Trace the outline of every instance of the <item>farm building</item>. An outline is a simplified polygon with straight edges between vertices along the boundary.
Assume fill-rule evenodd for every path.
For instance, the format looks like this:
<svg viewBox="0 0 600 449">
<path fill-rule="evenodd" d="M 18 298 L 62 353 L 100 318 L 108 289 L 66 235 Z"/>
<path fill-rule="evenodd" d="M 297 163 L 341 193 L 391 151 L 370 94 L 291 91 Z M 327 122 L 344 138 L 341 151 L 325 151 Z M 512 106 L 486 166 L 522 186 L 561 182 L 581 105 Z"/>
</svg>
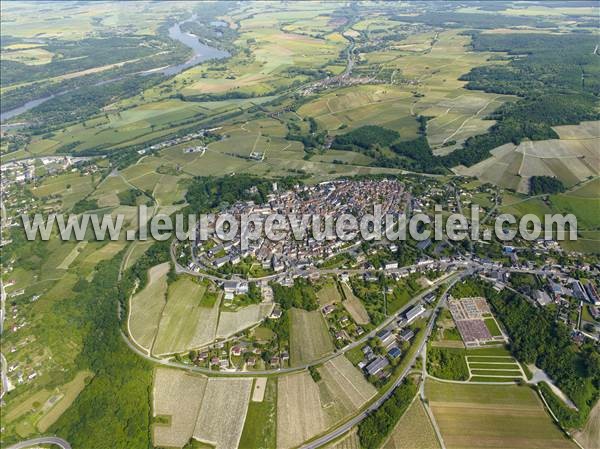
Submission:
<svg viewBox="0 0 600 449">
<path fill-rule="evenodd" d="M 394 336 L 391 331 L 387 329 L 383 329 L 376 334 L 378 339 L 381 341 L 382 345 L 387 347 L 388 346 L 394 342 L 395 340 Z"/>
<path fill-rule="evenodd" d="M 425 312 L 425 309 L 422 304 L 420 304 L 412 308 L 405 313 L 405 316 L 407 323 L 411 323 L 413 321 Z"/>
<path fill-rule="evenodd" d="M 389 364 L 388 360 L 384 357 L 379 356 L 369 364 L 369 365 L 366 366 L 365 370 L 367 374 L 367 375 L 371 376 L 377 374 L 389 365 Z"/>
<path fill-rule="evenodd" d="M 396 359 L 400 357 L 402 353 L 400 349 L 398 347 L 394 347 L 390 349 L 388 353 L 391 358 Z"/>
<path fill-rule="evenodd" d="M 414 337 L 414 332 L 412 329 L 406 328 L 402 330 L 399 335 L 400 339 L 401 339 L 408 342 L 410 340 Z"/>
</svg>

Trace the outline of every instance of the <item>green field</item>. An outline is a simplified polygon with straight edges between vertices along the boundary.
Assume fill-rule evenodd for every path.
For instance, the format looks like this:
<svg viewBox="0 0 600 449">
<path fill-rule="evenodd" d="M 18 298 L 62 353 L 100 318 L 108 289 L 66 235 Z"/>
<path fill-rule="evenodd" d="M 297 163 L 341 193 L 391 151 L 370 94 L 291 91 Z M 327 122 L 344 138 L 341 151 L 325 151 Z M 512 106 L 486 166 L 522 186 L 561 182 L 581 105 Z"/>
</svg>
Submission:
<svg viewBox="0 0 600 449">
<path fill-rule="evenodd" d="M 485 324 L 489 331 L 492 336 L 501 336 L 502 334 L 495 319 L 493 318 L 487 318 L 485 319 L 484 320 Z"/>
<path fill-rule="evenodd" d="M 314 311 L 310 312 L 298 309 L 292 309 L 289 311 L 290 329 L 290 359 L 292 366 L 296 366 L 311 362 L 333 351 L 333 345 L 323 317 L 319 311 Z"/>
<path fill-rule="evenodd" d="M 87 176 L 82 176 L 78 173 L 65 173 L 43 181 L 39 186 L 35 186 L 31 188 L 32 193 L 38 198 L 42 199 L 59 198 L 62 209 L 67 210 L 71 208 L 76 202 L 80 200 L 93 191 L 94 187 L 94 181 L 93 177 Z"/>
<path fill-rule="evenodd" d="M 475 376 L 475 375 L 471 377 L 470 382 L 484 382 L 488 383 L 507 382 L 511 382 L 515 383 L 521 381 L 522 381 L 522 377 L 516 376 L 505 376 L 501 377 L 483 376 Z"/>
<path fill-rule="evenodd" d="M 153 348 L 153 354 L 164 354 L 182 352 L 191 347 L 196 328 L 202 319 L 205 309 L 201 307 L 201 301 L 208 287 L 186 276 L 169 285 L 166 304 L 162 312 L 156 337 Z"/>
<path fill-rule="evenodd" d="M 511 369 L 501 369 L 494 366 L 489 366 L 484 369 L 474 369 L 471 367 L 472 380 L 478 376 L 492 377 L 496 376 L 513 377 L 520 377 L 521 373 L 518 367 Z M 504 379 L 498 378 L 498 381 L 502 381 Z"/>
<path fill-rule="evenodd" d="M 423 449 L 440 449 L 440 445 L 430 420 L 419 398 L 416 398 L 400 419 L 391 434 L 388 441 L 382 447 L 382 449 L 412 449 L 416 448 Z"/>
<path fill-rule="evenodd" d="M 496 362 L 492 363 L 482 363 L 472 362 L 470 357 L 469 359 L 469 366 L 471 369 L 486 368 L 509 369 L 516 369 L 514 368 L 518 366 L 514 363 L 500 363 Z"/>
<path fill-rule="evenodd" d="M 148 283 L 144 289 L 131 298 L 128 325 L 130 334 L 135 343 L 149 352 L 152 348 L 158 329 L 166 299 L 167 287 L 167 274 L 169 270 L 169 264 L 165 263 L 157 266 L 150 269 L 148 275 Z"/>
<path fill-rule="evenodd" d="M 250 401 L 239 445 L 239 449 L 275 449 L 276 443 L 277 383 L 275 379 L 268 379 L 264 397 L 262 402 L 258 402 Z"/>
<path fill-rule="evenodd" d="M 552 421 L 536 394 L 531 388 L 523 386 L 471 385 L 445 383 L 427 380 L 425 387 L 426 395 L 446 445 L 450 449 L 472 447 L 507 448 L 576 448 Z"/>
<path fill-rule="evenodd" d="M 333 281 L 329 281 L 324 285 L 316 292 L 320 305 L 324 305 L 336 303 L 340 302 L 342 299 L 338 289 L 337 283 Z"/>
</svg>

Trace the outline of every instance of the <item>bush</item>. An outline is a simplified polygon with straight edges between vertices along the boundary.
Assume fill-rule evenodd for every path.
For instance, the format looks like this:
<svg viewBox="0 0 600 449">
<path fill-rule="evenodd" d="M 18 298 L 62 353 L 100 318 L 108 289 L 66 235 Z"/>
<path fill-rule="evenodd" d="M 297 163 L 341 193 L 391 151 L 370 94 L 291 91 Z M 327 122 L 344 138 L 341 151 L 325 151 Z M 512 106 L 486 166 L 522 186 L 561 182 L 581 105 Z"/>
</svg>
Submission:
<svg viewBox="0 0 600 449">
<path fill-rule="evenodd" d="M 530 195 L 549 194 L 561 193 L 566 190 L 564 184 L 558 179 L 553 177 L 547 176 L 531 176 L 529 183 L 529 191 Z"/>
<path fill-rule="evenodd" d="M 400 137 L 399 133 L 393 130 L 378 126 L 372 125 L 366 125 L 351 131 L 345 134 L 336 136 L 332 143 L 332 148 L 344 150 L 353 150 L 355 146 L 364 149 L 368 149 L 376 145 L 384 147 L 388 146 Z"/>
<path fill-rule="evenodd" d="M 409 379 L 405 379 L 394 391 L 390 398 L 385 401 L 382 406 L 361 422 L 358 427 L 358 435 L 363 449 L 376 449 L 382 444 L 399 419 L 407 409 L 411 402 L 417 391 L 416 385 Z"/>
</svg>

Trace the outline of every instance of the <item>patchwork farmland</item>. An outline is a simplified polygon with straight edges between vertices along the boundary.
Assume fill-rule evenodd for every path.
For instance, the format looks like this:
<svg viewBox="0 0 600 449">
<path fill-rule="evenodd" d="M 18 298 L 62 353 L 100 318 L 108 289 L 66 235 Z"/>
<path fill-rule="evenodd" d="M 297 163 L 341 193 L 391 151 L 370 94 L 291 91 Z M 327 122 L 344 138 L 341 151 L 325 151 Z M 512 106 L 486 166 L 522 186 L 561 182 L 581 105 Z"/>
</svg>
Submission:
<svg viewBox="0 0 600 449">
<path fill-rule="evenodd" d="M 217 338 L 227 338 L 241 331 L 257 324 L 269 315 L 273 309 L 274 304 L 270 303 L 271 304 L 253 304 L 242 308 L 234 312 L 223 311 L 220 314 L 216 335 Z"/>
<path fill-rule="evenodd" d="M 198 323 L 205 310 L 200 307 L 201 300 L 208 287 L 187 277 L 178 279 L 168 287 L 167 302 L 162 313 L 155 342 L 153 348 L 153 353 L 159 355 L 180 352 L 190 348 L 190 344 Z"/>
<path fill-rule="evenodd" d="M 440 382 L 428 379 L 425 385 L 425 392 L 447 449 L 483 448 L 542 449 L 572 449 L 577 448 L 561 431 L 554 423 L 536 394 L 531 388 L 524 386 L 475 385 Z"/>
<path fill-rule="evenodd" d="M 212 378 L 208 381 L 193 435 L 195 439 L 214 445 L 220 449 L 234 449 L 238 447 L 244 424 L 253 383 L 251 378 L 237 378 L 233 379 L 219 378 Z"/>
<path fill-rule="evenodd" d="M 216 292 L 212 284 L 197 281 L 189 277 L 181 277 L 167 288 L 166 277 L 170 265 L 166 263 L 150 269 L 148 284 L 145 289 L 134 296 L 131 301 L 131 310 L 129 320 L 129 328 L 132 339 L 140 346 L 158 356 L 173 354 L 204 346 L 214 341 L 219 317 L 220 293 Z"/>
<path fill-rule="evenodd" d="M 169 270 L 169 263 L 164 263 L 148 269 L 148 282 L 144 289 L 132 297 L 130 303 L 130 311 L 128 323 L 129 332 L 134 342 L 149 353 L 152 347 L 158 328 L 162 312 L 165 305 L 165 298 L 167 287 L 166 276 Z"/>
<path fill-rule="evenodd" d="M 318 359 L 332 352 L 334 348 L 325 322 L 319 310 L 310 312 L 298 309 L 291 309 L 289 313 L 290 319 L 290 357 L 292 366 L 298 366 Z"/>
<path fill-rule="evenodd" d="M 319 370 L 322 380 L 318 382 L 320 394 L 321 402 L 328 419 L 328 426 L 332 425 L 356 411 L 376 395 L 377 391 L 373 385 L 368 382 L 360 371 L 344 356 L 341 355 L 325 363 Z"/>
<path fill-rule="evenodd" d="M 295 374 L 278 377 L 277 408 L 277 449 L 286 449 L 294 447 L 322 432 L 327 427 L 325 414 L 321 406 L 318 386 L 307 371 Z"/>
<path fill-rule="evenodd" d="M 238 447 L 247 412 L 253 382 L 253 378 L 238 378 L 234 379 L 212 378 L 190 374 L 183 371 L 157 367 L 155 371 L 153 393 L 153 414 L 156 422 L 153 427 L 153 440 L 155 446 L 181 448 L 192 438 L 225 449 L 234 449 Z"/>
<path fill-rule="evenodd" d="M 155 446 L 172 447 L 183 447 L 193 435 L 200 407 L 203 401 L 205 391 L 208 380 L 202 376 L 193 376 L 182 371 L 162 368 L 155 369 L 153 393 L 153 415 L 155 419 L 161 417 L 165 419 L 165 423 L 160 422 L 153 426 L 153 441 Z"/>
<path fill-rule="evenodd" d="M 454 169 L 455 173 L 466 176 L 474 176 L 483 182 L 488 182 L 523 193 L 529 193 L 529 179 L 533 176 L 549 176 L 559 178 L 568 188 L 589 178 L 600 175 L 600 156 L 597 149 L 600 144 L 600 136 L 598 131 L 600 122 L 585 122 L 579 125 L 562 126 L 554 127 L 561 139 L 522 142 L 518 147 L 511 143 L 503 145 L 491 151 L 492 157 L 469 167 L 458 167 Z"/>
</svg>

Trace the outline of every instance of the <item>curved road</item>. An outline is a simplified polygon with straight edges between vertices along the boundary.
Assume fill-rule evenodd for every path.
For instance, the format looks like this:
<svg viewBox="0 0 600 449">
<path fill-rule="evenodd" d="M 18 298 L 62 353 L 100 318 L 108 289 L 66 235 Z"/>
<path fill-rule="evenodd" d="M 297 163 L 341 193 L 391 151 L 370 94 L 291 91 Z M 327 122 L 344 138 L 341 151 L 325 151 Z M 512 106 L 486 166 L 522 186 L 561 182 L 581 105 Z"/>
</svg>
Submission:
<svg viewBox="0 0 600 449">
<path fill-rule="evenodd" d="M 466 270 L 443 278 L 434 283 L 430 288 L 417 295 L 394 314 L 390 316 L 370 332 L 364 335 L 361 339 L 357 340 L 335 352 L 306 364 L 294 367 L 277 369 L 278 370 L 262 370 L 246 372 L 242 371 L 216 371 L 206 368 L 181 363 L 155 357 L 148 354 L 136 346 L 122 330 L 121 335 L 130 349 L 140 356 L 152 362 L 165 366 L 189 370 L 190 371 L 221 376 L 236 376 L 234 377 L 280 374 L 301 371 L 307 369 L 311 366 L 321 364 L 350 350 L 364 343 L 370 338 L 374 337 L 376 333 L 400 317 L 400 315 L 418 302 L 427 294 L 434 291 L 442 284 L 453 278 L 452 284 L 470 270 Z"/>
<path fill-rule="evenodd" d="M 381 406 L 393 393 L 395 389 L 411 371 L 413 366 L 423 350 L 426 346 L 429 337 L 431 333 L 440 307 L 443 303 L 447 294 L 451 287 L 470 270 L 467 270 L 460 276 L 454 279 L 445 291 L 442 297 L 438 300 L 437 304 L 432 313 L 426 329 L 426 333 L 418 349 L 411 358 L 410 362 L 388 390 L 365 410 L 361 413 L 325 435 L 303 445 L 299 449 L 315 449 L 321 447 L 330 442 L 343 435 Z"/>
<path fill-rule="evenodd" d="M 66 440 L 56 437 L 52 437 L 43 437 L 32 439 L 15 444 L 8 447 L 5 449 L 24 449 L 44 444 L 49 444 L 57 446 L 63 449 L 72 449 L 70 444 Z"/>
</svg>

